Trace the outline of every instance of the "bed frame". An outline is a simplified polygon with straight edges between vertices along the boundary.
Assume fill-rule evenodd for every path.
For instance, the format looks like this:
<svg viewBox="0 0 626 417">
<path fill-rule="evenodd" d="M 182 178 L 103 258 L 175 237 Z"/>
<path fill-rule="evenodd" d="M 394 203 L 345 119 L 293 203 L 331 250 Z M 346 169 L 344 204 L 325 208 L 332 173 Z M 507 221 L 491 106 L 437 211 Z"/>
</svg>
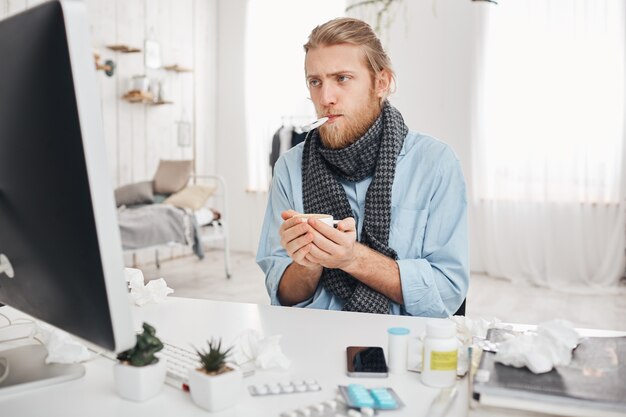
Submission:
<svg viewBox="0 0 626 417">
<path fill-rule="evenodd" d="M 224 253 L 224 265 L 226 278 L 231 278 L 230 255 L 229 228 L 228 227 L 229 215 L 227 193 L 227 186 L 224 178 L 218 175 L 198 174 L 190 176 L 190 184 L 213 185 L 217 186 L 217 190 L 208 200 L 207 206 L 220 212 L 221 217 L 208 225 L 200 227 L 200 238 L 201 244 L 217 242 L 222 242 Z M 132 262 L 133 266 L 137 267 L 137 252 L 141 251 L 154 250 L 154 258 L 157 268 L 160 268 L 160 262 L 159 249 L 171 249 L 177 247 L 183 247 L 188 248 L 188 246 L 173 242 L 160 245 L 124 250 L 124 254 L 132 254 Z"/>
</svg>

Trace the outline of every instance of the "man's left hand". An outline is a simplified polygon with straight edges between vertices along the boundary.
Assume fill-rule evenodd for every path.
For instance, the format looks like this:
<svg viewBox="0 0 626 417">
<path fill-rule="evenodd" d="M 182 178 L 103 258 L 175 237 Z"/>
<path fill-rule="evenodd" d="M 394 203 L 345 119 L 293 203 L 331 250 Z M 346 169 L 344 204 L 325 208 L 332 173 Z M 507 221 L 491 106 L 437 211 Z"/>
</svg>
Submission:
<svg viewBox="0 0 626 417">
<path fill-rule="evenodd" d="M 356 224 L 354 218 L 349 217 L 338 222 L 336 229 L 316 219 L 309 219 L 308 223 L 314 230 L 313 244 L 305 258 L 309 261 L 332 269 L 344 269 L 349 267 L 356 259 L 357 248 L 356 239 Z"/>
</svg>

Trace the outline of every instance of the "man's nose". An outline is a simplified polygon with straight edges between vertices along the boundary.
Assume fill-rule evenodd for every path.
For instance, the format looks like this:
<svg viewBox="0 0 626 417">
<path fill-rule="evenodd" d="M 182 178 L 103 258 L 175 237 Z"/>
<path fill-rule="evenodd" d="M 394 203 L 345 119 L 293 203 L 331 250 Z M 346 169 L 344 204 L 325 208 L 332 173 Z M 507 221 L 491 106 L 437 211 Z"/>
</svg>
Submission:
<svg viewBox="0 0 626 417">
<path fill-rule="evenodd" d="M 320 96 L 321 104 L 326 107 L 329 107 L 337 104 L 337 99 L 336 88 L 330 83 L 324 83 L 321 88 L 321 92 Z"/>
</svg>

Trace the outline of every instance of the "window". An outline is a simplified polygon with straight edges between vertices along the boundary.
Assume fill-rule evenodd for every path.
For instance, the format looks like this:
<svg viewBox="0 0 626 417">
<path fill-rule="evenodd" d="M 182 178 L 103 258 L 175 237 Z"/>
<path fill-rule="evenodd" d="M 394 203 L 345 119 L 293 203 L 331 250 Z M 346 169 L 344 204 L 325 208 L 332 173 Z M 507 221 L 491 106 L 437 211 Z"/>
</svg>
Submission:
<svg viewBox="0 0 626 417">
<path fill-rule="evenodd" d="M 316 116 L 305 82 L 304 69 L 304 46 L 311 31 L 314 27 L 336 17 L 344 16 L 345 2 L 334 0 L 250 0 L 248 8 L 246 42 L 245 73 L 247 140 L 248 189 L 256 191 L 267 190 L 270 178 L 269 155 L 272 137 L 286 117 L 295 116 L 300 117 L 310 115 L 310 121 L 315 120 Z"/>
<path fill-rule="evenodd" d="M 488 11 L 479 94 L 477 143 L 474 160 L 477 197 L 481 199 L 567 202 L 619 202 L 624 138 L 624 94 L 625 11 L 623 2 L 615 0 L 518 0 L 502 2 Z"/>
</svg>

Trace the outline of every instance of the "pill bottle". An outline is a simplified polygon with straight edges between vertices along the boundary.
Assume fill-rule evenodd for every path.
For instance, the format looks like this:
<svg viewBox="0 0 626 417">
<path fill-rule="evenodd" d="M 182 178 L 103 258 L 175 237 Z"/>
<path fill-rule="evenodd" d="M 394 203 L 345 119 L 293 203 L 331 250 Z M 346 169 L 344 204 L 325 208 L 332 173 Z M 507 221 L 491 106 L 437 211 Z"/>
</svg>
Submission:
<svg viewBox="0 0 626 417">
<path fill-rule="evenodd" d="M 410 333 L 409 329 L 402 327 L 393 327 L 388 329 L 388 368 L 390 373 L 402 373 L 407 371 L 407 354 L 409 334 Z"/>
<path fill-rule="evenodd" d="M 455 384 L 457 370 L 458 348 L 458 344 L 456 336 L 456 324 L 448 319 L 440 320 L 428 320 L 426 327 L 426 335 L 423 345 L 423 354 L 421 380 L 423 384 L 433 387 L 440 388 L 449 387 Z"/>
</svg>

